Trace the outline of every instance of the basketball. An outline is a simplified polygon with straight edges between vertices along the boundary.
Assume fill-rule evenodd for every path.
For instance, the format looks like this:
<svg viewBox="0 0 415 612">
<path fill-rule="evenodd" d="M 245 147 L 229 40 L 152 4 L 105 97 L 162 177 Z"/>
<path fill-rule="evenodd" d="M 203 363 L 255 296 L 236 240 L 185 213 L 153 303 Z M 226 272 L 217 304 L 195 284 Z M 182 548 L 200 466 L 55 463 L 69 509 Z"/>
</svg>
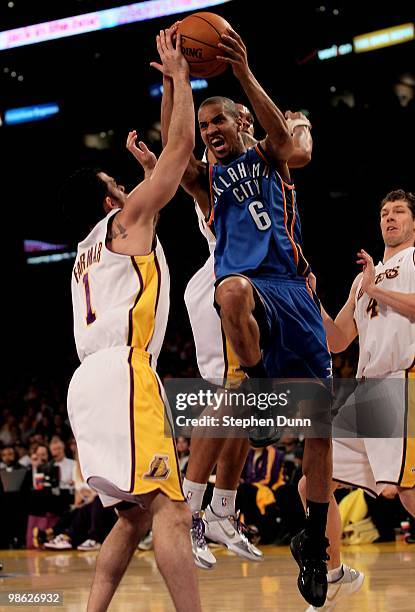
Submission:
<svg viewBox="0 0 415 612">
<path fill-rule="evenodd" d="M 226 71 L 227 63 L 216 59 L 216 56 L 221 54 L 221 50 L 217 46 L 221 39 L 221 34 L 231 27 L 227 21 L 218 15 L 208 12 L 199 12 L 186 17 L 179 25 L 178 31 L 182 37 L 182 51 L 188 62 L 190 67 L 190 74 L 194 76 L 208 78 L 218 75 Z"/>
</svg>

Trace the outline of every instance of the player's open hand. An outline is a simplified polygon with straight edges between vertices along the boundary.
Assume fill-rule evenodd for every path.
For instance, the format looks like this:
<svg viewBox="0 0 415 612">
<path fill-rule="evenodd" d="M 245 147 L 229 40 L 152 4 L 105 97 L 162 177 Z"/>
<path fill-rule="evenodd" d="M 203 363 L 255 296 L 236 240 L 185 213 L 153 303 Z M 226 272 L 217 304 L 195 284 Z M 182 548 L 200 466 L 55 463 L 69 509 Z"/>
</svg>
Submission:
<svg viewBox="0 0 415 612">
<path fill-rule="evenodd" d="M 292 134 L 295 127 L 303 126 L 307 127 L 311 130 L 311 124 L 308 118 L 302 113 L 300 111 L 292 112 L 288 110 L 285 112 L 285 116 L 289 129 Z"/>
<path fill-rule="evenodd" d="M 146 176 L 148 176 L 153 170 L 157 162 L 157 158 L 155 154 L 147 147 L 143 141 L 139 141 L 137 147 L 137 134 L 136 130 L 133 130 L 128 133 L 126 144 L 126 147 L 135 158 L 140 164 L 142 166 Z"/>
<path fill-rule="evenodd" d="M 217 45 L 224 53 L 223 55 L 218 55 L 217 59 L 221 60 L 231 65 L 234 74 L 239 80 L 250 73 L 247 57 L 247 49 L 240 35 L 232 29 L 228 29 L 226 34 L 222 34 L 221 37 L 222 42 Z"/>
<path fill-rule="evenodd" d="M 177 31 L 177 26 L 175 23 L 172 27 L 165 30 L 160 30 L 160 34 L 156 38 L 157 49 L 160 57 L 161 63 L 151 62 L 151 66 L 162 72 L 164 76 L 171 77 L 179 75 L 189 76 L 189 66 L 187 61 L 183 55 L 181 48 L 181 35 Z M 174 45 L 173 38 L 176 34 L 176 40 Z"/>
<path fill-rule="evenodd" d="M 361 265 L 363 266 L 362 283 L 361 287 L 362 291 L 370 296 L 371 291 L 375 286 L 375 268 L 373 260 L 371 256 L 365 251 L 362 248 L 357 254 L 357 264 Z"/>
</svg>

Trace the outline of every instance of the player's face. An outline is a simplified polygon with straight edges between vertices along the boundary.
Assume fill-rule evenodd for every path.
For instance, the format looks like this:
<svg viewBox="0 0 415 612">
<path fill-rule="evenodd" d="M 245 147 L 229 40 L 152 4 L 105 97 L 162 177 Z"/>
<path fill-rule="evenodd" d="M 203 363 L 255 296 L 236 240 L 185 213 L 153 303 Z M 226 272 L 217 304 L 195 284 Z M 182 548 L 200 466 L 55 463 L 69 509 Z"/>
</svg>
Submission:
<svg viewBox="0 0 415 612">
<path fill-rule="evenodd" d="M 397 200 L 393 202 L 386 202 L 381 211 L 381 229 L 383 238 L 386 246 L 395 247 L 407 241 L 415 238 L 415 223 L 410 209 L 406 201 L 402 200 Z"/>
<path fill-rule="evenodd" d="M 237 103 L 236 106 L 238 109 L 239 113 L 242 123 L 242 131 L 254 136 L 254 120 L 253 116 L 247 107 L 244 105 Z"/>
<path fill-rule="evenodd" d="M 112 208 L 123 208 L 126 199 L 125 188 L 123 185 L 117 183 L 114 178 L 110 176 L 103 172 L 100 172 L 98 175 L 102 181 L 106 183 L 108 194 L 104 206 L 105 212 L 109 213 Z"/>
<path fill-rule="evenodd" d="M 242 154 L 244 150 L 244 146 L 241 137 L 241 122 L 239 118 L 235 118 L 229 111 L 226 111 L 223 104 L 209 104 L 200 108 L 198 116 L 199 126 L 202 139 L 205 145 L 213 154 L 217 162 L 222 163 L 227 163 L 234 158 Z"/>
</svg>

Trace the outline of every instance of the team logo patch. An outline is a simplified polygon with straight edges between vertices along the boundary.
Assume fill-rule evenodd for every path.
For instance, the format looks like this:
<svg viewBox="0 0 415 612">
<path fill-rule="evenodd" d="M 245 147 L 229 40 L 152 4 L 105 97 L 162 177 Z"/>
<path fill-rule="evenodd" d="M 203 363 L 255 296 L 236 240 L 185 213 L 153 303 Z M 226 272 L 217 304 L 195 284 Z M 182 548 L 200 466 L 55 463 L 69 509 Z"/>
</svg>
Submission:
<svg viewBox="0 0 415 612">
<path fill-rule="evenodd" d="M 148 472 L 143 475 L 143 479 L 166 480 L 170 474 L 171 470 L 168 464 L 169 459 L 169 455 L 160 455 L 156 454 L 151 461 Z"/>
</svg>

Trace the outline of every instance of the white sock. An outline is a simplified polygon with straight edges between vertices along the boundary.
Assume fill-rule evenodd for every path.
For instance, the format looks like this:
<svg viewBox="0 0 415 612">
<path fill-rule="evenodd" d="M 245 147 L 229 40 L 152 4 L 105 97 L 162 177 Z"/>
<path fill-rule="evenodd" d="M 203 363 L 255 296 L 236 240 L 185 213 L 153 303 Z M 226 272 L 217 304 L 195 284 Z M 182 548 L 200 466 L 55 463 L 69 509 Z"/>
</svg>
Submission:
<svg viewBox="0 0 415 612">
<path fill-rule="evenodd" d="M 340 566 L 334 569 L 328 571 L 328 582 L 331 583 L 335 582 L 342 578 L 344 574 L 343 567 L 342 563 Z"/>
<path fill-rule="evenodd" d="M 211 509 L 216 516 L 224 517 L 235 514 L 235 510 L 236 490 L 231 490 L 219 489 L 215 487 L 213 492 L 212 499 L 210 505 Z M 208 512 L 207 514 L 206 519 L 209 520 Z M 208 507 L 207 511 L 210 509 Z"/>
<path fill-rule="evenodd" d="M 183 490 L 185 495 L 186 500 L 189 506 L 192 513 L 200 511 L 202 507 L 203 498 L 208 484 L 197 483 L 184 478 L 183 486 Z"/>
</svg>

